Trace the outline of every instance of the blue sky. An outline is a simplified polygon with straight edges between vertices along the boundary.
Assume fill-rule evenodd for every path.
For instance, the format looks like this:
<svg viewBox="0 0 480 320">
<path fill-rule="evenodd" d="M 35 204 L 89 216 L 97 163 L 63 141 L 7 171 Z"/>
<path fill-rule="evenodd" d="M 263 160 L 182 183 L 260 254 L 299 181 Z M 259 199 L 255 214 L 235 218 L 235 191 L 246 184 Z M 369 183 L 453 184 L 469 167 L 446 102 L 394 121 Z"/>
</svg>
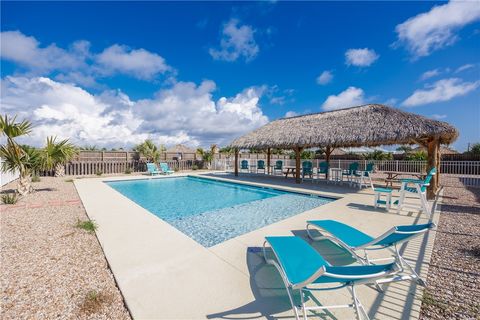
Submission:
<svg viewBox="0 0 480 320">
<path fill-rule="evenodd" d="M 460 150 L 466 149 L 467 143 L 480 142 L 480 2 L 277 2 L 141 2 L 87 2 L 73 3 L 51 2 L 1 2 L 1 43 L 2 111 L 31 119 L 36 125 L 35 133 L 25 141 L 39 145 L 49 133 L 71 138 L 75 143 L 124 148 L 148 138 L 168 145 L 179 143 L 193 145 L 226 144 L 233 138 L 279 117 L 341 108 L 368 103 L 383 103 L 409 111 L 452 123 L 460 130 L 460 138 L 453 146 Z"/>
</svg>

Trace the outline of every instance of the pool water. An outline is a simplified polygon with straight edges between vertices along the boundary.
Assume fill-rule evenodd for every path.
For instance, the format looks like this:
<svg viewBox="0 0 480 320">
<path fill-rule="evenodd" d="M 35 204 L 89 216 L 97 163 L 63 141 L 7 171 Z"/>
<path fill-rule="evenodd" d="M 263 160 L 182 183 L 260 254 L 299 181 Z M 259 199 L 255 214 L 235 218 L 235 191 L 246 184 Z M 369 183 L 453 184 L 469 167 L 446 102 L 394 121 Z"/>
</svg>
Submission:
<svg viewBox="0 0 480 320">
<path fill-rule="evenodd" d="M 173 226 L 206 247 L 210 247 L 237 236 L 333 201 L 332 199 L 251 186 L 194 177 L 176 177 L 172 178 L 152 179 L 107 182 L 108 185 L 128 198 Z"/>
</svg>

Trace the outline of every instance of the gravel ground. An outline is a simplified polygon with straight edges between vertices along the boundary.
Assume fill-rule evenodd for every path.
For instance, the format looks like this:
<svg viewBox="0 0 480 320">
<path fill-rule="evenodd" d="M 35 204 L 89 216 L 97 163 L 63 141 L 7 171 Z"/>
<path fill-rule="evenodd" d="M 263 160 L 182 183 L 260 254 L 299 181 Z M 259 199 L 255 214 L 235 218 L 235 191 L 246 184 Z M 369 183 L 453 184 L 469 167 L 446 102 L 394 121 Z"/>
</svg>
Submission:
<svg viewBox="0 0 480 320">
<path fill-rule="evenodd" d="M 440 218 L 435 241 L 427 282 L 428 286 L 424 292 L 420 319 L 480 319 L 480 272 L 479 268 L 480 260 L 480 188 L 465 188 L 458 178 L 446 180 Z"/>
<path fill-rule="evenodd" d="M 65 178 L 42 177 L 40 182 L 33 184 L 36 192 L 21 200 L 15 205 L 1 205 L 0 219 L 1 235 L 1 262 L 0 283 L 2 292 L 0 314 L 0 319 L 131 319 L 97 239 L 95 234 L 75 227 L 78 220 L 84 221 L 88 219 L 73 184 Z M 2 188 L 3 192 L 14 187 L 14 183 Z"/>
</svg>

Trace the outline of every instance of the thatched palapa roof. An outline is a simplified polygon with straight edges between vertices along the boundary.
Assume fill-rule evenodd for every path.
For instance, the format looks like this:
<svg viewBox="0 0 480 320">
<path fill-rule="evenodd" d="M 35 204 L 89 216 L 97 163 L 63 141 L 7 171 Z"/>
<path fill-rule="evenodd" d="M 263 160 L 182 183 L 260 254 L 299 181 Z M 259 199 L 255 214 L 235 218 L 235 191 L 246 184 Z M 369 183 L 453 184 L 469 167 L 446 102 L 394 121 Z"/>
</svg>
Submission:
<svg viewBox="0 0 480 320">
<path fill-rule="evenodd" d="M 315 147 L 320 146 L 343 147 L 373 146 L 395 144 L 411 144 L 424 142 L 432 138 L 436 138 L 443 144 L 448 144 L 454 141 L 458 135 L 457 129 L 448 123 L 431 119 L 384 105 L 374 104 L 369 104 L 356 107 L 280 119 L 271 122 L 233 141 L 229 146 L 237 148 L 278 148 L 291 149 L 295 147 Z"/>
<path fill-rule="evenodd" d="M 178 154 L 179 153 L 196 153 L 196 150 L 189 148 L 184 145 L 180 144 L 178 144 L 166 150 L 166 153 Z"/>
</svg>

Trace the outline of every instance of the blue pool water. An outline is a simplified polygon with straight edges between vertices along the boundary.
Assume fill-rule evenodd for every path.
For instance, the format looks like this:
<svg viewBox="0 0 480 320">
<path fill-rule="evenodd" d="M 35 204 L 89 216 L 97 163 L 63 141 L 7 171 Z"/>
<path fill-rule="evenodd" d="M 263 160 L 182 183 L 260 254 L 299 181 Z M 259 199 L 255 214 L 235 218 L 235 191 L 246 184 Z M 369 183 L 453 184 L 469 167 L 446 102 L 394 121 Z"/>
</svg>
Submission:
<svg viewBox="0 0 480 320">
<path fill-rule="evenodd" d="M 304 195 L 277 190 L 243 185 L 193 177 L 178 177 L 176 178 L 154 179 L 106 182 L 111 187 L 149 211 L 178 229 L 204 246 L 210 247 L 229 239 L 313 208 L 329 203 L 332 199 L 315 196 Z"/>
</svg>

